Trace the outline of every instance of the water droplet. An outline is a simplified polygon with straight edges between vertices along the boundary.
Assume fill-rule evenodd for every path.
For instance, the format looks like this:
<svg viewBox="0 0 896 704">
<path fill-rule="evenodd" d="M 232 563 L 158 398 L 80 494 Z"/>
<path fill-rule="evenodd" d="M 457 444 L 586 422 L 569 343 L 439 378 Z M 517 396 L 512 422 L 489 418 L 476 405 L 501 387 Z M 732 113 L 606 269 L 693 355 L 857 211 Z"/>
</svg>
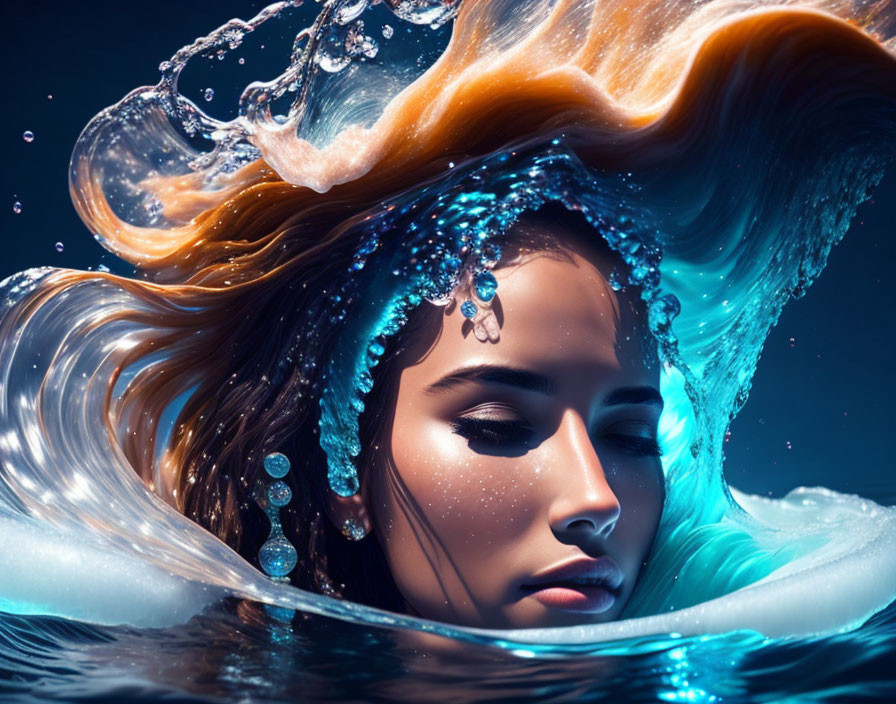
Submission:
<svg viewBox="0 0 896 704">
<path fill-rule="evenodd" d="M 244 65 L 245 63 L 245 58 L 242 57 L 238 59 L 238 63 L 241 65 Z"/>
<path fill-rule="evenodd" d="M 25 142 L 29 143 L 33 142 L 35 136 L 33 132 L 29 130 L 28 130 L 23 133 L 23 138 Z"/>
<path fill-rule="evenodd" d="M 290 488 L 284 481 L 275 481 L 268 489 L 268 499 L 273 506 L 280 507 L 286 506 L 290 501 L 292 497 L 292 493 Z"/>
<path fill-rule="evenodd" d="M 787 449 L 790 450 L 792 449 L 792 445 L 790 441 L 787 441 L 786 444 Z"/>
<path fill-rule="evenodd" d="M 264 459 L 264 467 L 267 473 L 271 476 L 278 479 L 284 477 L 288 472 L 290 468 L 290 463 L 287 457 L 281 453 L 278 452 L 267 455 Z"/>
<path fill-rule="evenodd" d="M 621 279 L 620 273 L 614 268 L 611 272 L 608 282 L 610 287 L 613 291 L 620 291 L 624 285 Z"/>
<path fill-rule="evenodd" d="M 52 94 L 48 94 L 47 98 L 48 100 L 52 100 L 53 99 L 53 95 Z"/>
<path fill-rule="evenodd" d="M 378 54 L 379 47 L 375 40 L 371 37 L 363 33 L 364 24 L 359 20 L 351 26 L 349 31 L 346 36 L 345 49 L 350 56 L 357 56 L 370 59 L 374 58 Z"/>
<path fill-rule="evenodd" d="M 794 348 L 796 343 L 795 339 L 794 337 L 790 337 L 789 340 L 789 344 L 791 348 Z"/>
<path fill-rule="evenodd" d="M 266 541 L 259 552 L 259 562 L 266 573 L 274 577 L 283 577 L 293 570 L 297 562 L 297 554 L 295 548 L 282 534 L 277 534 Z"/>
<path fill-rule="evenodd" d="M 384 0 L 385 3 L 397 17 L 415 24 L 428 25 L 432 28 L 437 28 L 452 18 L 460 4 L 460 0 Z"/>
<path fill-rule="evenodd" d="M 203 93 L 204 99 L 208 102 L 212 101 L 214 97 L 214 90 L 211 88 L 206 88 Z"/>
<path fill-rule="evenodd" d="M 331 73 L 336 73 L 347 67 L 350 63 L 350 58 L 343 53 L 331 53 L 322 49 L 315 56 L 315 62 L 325 71 Z"/>
<path fill-rule="evenodd" d="M 731 436 L 731 432 L 730 430 L 726 430 L 724 434 L 724 442 L 726 443 L 730 441 Z"/>
<path fill-rule="evenodd" d="M 489 302 L 494 298 L 499 283 L 491 272 L 486 271 L 479 274 L 474 278 L 474 284 L 476 295 L 482 302 Z"/>
<path fill-rule="evenodd" d="M 394 30 L 391 25 L 385 24 L 382 29 L 382 36 L 387 39 L 389 39 L 394 35 Z"/>
<path fill-rule="evenodd" d="M 367 8 L 368 0 L 348 0 L 348 2 L 343 2 L 335 14 L 335 19 L 338 24 L 347 24 L 360 16 L 363 11 Z"/>
<path fill-rule="evenodd" d="M 61 242 L 56 242 L 55 244 L 55 248 L 57 252 L 61 252 L 60 253 L 64 251 L 64 244 Z"/>
<path fill-rule="evenodd" d="M 468 300 L 461 305 L 461 312 L 466 318 L 471 319 L 476 315 L 477 309 L 476 305 L 472 301 Z"/>
<path fill-rule="evenodd" d="M 19 215 L 22 211 L 22 205 L 20 202 L 16 201 L 13 204 L 12 208 L 14 213 Z"/>
</svg>

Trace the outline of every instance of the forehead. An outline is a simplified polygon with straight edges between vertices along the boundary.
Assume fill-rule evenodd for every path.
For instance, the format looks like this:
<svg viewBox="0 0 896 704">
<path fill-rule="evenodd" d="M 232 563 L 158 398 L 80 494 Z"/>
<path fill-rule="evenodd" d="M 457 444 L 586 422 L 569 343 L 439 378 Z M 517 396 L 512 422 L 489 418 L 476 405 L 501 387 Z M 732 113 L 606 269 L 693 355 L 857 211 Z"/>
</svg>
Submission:
<svg viewBox="0 0 896 704">
<path fill-rule="evenodd" d="M 496 308 L 501 325 L 500 340 L 495 343 L 482 343 L 474 337 L 468 323 L 456 306 L 443 318 L 441 334 L 417 364 L 405 369 L 402 381 L 429 384 L 463 366 L 485 364 L 531 369 L 556 376 L 586 374 L 590 376 L 625 375 L 637 379 L 648 375 L 639 340 L 641 326 L 637 309 L 627 297 L 612 290 L 606 281 L 612 261 L 593 255 L 586 257 L 569 251 L 569 257 L 559 258 L 538 252 L 494 272 L 499 284 Z"/>
</svg>

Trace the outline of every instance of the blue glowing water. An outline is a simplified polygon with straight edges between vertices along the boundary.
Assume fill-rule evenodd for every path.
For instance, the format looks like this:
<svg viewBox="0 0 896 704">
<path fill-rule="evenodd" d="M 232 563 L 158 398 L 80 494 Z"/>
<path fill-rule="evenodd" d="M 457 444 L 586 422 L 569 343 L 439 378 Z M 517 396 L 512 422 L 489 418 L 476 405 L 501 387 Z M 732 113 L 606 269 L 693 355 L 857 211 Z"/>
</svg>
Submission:
<svg viewBox="0 0 896 704">
<path fill-rule="evenodd" d="M 769 640 L 746 632 L 710 637 L 643 639 L 582 649 L 520 648 L 510 652 L 472 643 L 459 644 L 446 640 L 417 641 L 405 633 L 364 627 L 308 615 L 286 624 L 261 610 L 240 609 L 231 601 L 174 628 L 148 631 L 128 628 L 99 628 L 53 618 L 0 616 L 0 697 L 6 701 L 30 701 L 34 695 L 45 701 L 156 701 L 166 697 L 182 701 L 309 701 L 492 702 L 496 701 L 605 702 L 817 702 L 892 701 L 896 691 L 892 676 L 896 646 L 896 608 L 890 607 L 857 631 L 819 639 Z"/>
</svg>

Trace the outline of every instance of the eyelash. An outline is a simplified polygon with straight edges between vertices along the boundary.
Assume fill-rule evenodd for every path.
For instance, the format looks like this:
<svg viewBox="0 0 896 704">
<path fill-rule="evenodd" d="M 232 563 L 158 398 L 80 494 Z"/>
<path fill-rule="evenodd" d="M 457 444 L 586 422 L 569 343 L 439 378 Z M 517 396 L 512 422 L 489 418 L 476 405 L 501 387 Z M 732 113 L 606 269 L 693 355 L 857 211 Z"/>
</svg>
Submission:
<svg viewBox="0 0 896 704">
<path fill-rule="evenodd" d="M 486 444 L 495 447 L 510 445 L 522 445 L 530 441 L 534 435 L 534 429 L 524 422 L 516 420 L 485 419 L 461 416 L 453 420 L 450 424 L 454 432 L 469 441 Z M 642 457 L 651 456 L 660 457 L 663 453 L 655 438 L 619 433 L 604 433 L 599 439 L 610 441 L 620 451 L 629 455 Z"/>
<path fill-rule="evenodd" d="M 497 447 L 498 446 L 514 444 L 518 445 L 523 444 L 530 440 L 534 434 L 534 429 L 526 423 L 516 420 L 484 419 L 460 416 L 452 421 L 451 425 L 455 433 L 472 442 L 478 442 Z"/>
<path fill-rule="evenodd" d="M 605 433 L 600 439 L 610 439 L 613 444 L 624 453 L 636 456 L 652 456 L 659 457 L 662 455 L 662 451 L 656 439 L 647 437 L 628 435 L 617 433 Z"/>
</svg>

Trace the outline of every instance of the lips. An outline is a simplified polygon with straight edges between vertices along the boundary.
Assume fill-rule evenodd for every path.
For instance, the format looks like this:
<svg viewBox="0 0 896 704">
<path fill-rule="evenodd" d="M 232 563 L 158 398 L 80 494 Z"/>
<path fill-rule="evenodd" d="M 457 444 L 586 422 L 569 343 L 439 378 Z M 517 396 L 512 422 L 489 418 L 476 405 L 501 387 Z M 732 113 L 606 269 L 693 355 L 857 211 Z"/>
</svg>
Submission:
<svg viewBox="0 0 896 704">
<path fill-rule="evenodd" d="M 618 597 L 623 578 L 621 570 L 612 558 L 605 556 L 597 558 L 582 557 L 567 561 L 536 574 L 519 587 L 524 593 L 549 607 L 581 612 L 598 613 L 605 611 L 612 607 Z"/>
</svg>

